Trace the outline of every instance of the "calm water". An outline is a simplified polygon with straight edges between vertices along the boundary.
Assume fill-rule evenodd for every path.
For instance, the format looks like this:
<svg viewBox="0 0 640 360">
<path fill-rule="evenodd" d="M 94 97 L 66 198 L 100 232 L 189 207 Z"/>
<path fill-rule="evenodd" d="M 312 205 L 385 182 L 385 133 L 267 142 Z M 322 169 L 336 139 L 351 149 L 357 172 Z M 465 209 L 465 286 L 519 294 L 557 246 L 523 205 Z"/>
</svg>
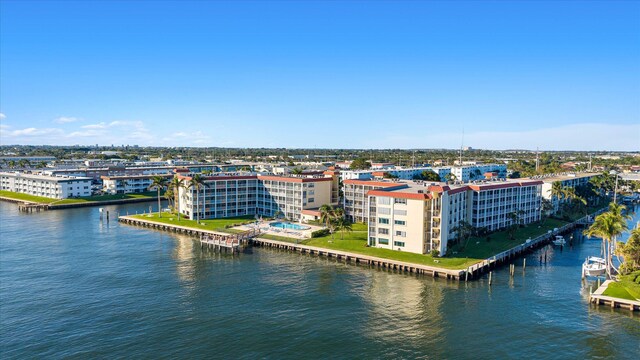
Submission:
<svg viewBox="0 0 640 360">
<path fill-rule="evenodd" d="M 486 280 L 465 284 L 344 265 L 329 260 L 257 248 L 235 257 L 202 252 L 195 239 L 123 225 L 113 221 L 101 224 L 97 207 L 20 215 L 14 205 L 0 202 L 0 356 L 4 359 L 23 358 L 278 358 L 425 358 L 429 359 L 492 358 L 635 358 L 640 352 L 640 316 L 629 311 L 590 307 L 586 301 L 587 293 L 580 280 L 580 265 L 586 256 L 599 254 L 599 240 L 577 241 L 572 249 L 546 249 L 549 263 L 540 265 L 538 253 L 528 256 L 524 275 L 519 259 L 516 277 L 510 281 L 507 268 L 494 273 L 494 285 L 489 289 Z M 109 207 L 111 214 L 140 211 L 149 205 Z"/>
</svg>

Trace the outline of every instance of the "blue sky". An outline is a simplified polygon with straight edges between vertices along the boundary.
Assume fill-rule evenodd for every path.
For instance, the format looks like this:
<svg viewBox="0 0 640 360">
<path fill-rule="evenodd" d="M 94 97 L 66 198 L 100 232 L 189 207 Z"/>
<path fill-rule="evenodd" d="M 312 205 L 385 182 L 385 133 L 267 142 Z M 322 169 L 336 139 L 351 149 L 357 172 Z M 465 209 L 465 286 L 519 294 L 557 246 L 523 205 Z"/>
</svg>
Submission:
<svg viewBox="0 0 640 360">
<path fill-rule="evenodd" d="M 2 144 L 128 144 L 172 146 L 367 148 L 459 148 L 463 129 L 465 146 L 491 149 L 526 148 L 548 150 L 640 150 L 640 2 L 336 2 L 162 2 L 140 1 L 88 2 L 1 1 L 0 8 L 0 139 Z"/>
</svg>

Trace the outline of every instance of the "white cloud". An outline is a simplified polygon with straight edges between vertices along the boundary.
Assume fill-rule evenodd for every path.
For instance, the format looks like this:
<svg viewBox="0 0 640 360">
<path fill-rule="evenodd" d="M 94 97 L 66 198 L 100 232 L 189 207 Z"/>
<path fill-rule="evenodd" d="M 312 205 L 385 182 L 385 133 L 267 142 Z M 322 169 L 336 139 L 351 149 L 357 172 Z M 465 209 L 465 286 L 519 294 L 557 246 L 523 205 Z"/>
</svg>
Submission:
<svg viewBox="0 0 640 360">
<path fill-rule="evenodd" d="M 56 128 L 35 128 L 32 127 L 28 128 L 11 131 L 10 134 L 12 136 L 60 136 L 64 134 L 63 130 Z"/>
<path fill-rule="evenodd" d="M 107 127 L 106 123 L 102 122 L 97 124 L 93 124 L 85 125 L 81 126 L 82 129 L 106 129 Z"/>
<path fill-rule="evenodd" d="M 3 113 L 0 113 L 0 120 L 7 118 L 5 117 L 7 116 Z"/>
<path fill-rule="evenodd" d="M 68 117 L 62 116 L 55 119 L 54 120 L 55 123 L 62 124 L 75 122 L 80 120 L 79 119 L 75 117 Z"/>
</svg>

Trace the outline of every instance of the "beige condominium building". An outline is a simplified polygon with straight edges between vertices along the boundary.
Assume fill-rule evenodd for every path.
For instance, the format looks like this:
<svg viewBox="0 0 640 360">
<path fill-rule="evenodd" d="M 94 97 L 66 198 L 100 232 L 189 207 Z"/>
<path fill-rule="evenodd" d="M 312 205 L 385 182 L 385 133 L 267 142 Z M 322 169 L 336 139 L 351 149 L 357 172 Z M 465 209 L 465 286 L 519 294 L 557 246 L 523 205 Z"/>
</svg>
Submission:
<svg viewBox="0 0 640 360">
<path fill-rule="evenodd" d="M 366 213 L 363 217 L 369 228 L 369 245 L 394 250 L 418 253 L 428 253 L 435 249 L 441 254 L 446 253 L 448 246 L 456 237 L 456 228 L 463 220 L 477 228 L 485 228 L 491 232 L 510 226 L 513 220 L 509 213 L 517 213 L 521 224 L 526 224 L 540 219 L 541 181 L 527 180 L 501 181 L 461 185 L 449 185 L 442 183 L 414 182 L 388 182 L 391 186 L 382 186 L 378 181 L 377 189 L 368 190 L 366 194 Z M 345 198 L 356 195 L 345 194 Z"/>
<path fill-rule="evenodd" d="M 368 199 L 367 194 L 370 190 L 383 189 L 401 188 L 406 186 L 405 183 L 394 181 L 378 181 L 368 180 L 348 179 L 343 181 L 343 189 L 344 194 L 343 199 L 343 206 L 346 218 L 354 222 L 367 222 L 368 215 Z"/>
<path fill-rule="evenodd" d="M 179 189 L 179 212 L 192 219 L 196 218 L 196 211 L 200 213 L 200 219 L 232 217 L 236 216 L 255 215 L 271 217 L 279 214 L 292 221 L 297 221 L 301 219 L 303 209 L 316 209 L 325 204 L 331 204 L 332 198 L 332 185 L 335 179 L 331 176 L 291 176 L 222 174 L 213 176 L 204 176 L 204 185 L 198 191 L 193 187 L 187 187 Z M 192 178 L 188 175 L 178 175 L 188 185 Z"/>
</svg>

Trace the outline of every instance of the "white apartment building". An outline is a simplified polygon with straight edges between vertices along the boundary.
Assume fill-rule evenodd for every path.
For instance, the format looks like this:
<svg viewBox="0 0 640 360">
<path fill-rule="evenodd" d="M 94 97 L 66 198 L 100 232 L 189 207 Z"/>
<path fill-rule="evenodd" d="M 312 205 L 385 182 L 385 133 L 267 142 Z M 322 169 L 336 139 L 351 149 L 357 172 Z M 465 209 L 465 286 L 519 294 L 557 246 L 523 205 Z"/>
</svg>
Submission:
<svg viewBox="0 0 640 360">
<path fill-rule="evenodd" d="M 543 198 L 550 200 L 553 206 L 553 211 L 554 213 L 558 211 L 561 203 L 567 201 L 567 199 L 559 199 L 555 196 L 552 195 L 552 188 L 554 183 L 559 182 L 563 188 L 575 188 L 579 186 L 587 185 L 592 178 L 602 175 L 599 173 L 564 173 L 562 174 L 551 174 L 532 177 L 532 179 L 537 179 L 543 181 L 542 190 L 542 194 Z"/>
<path fill-rule="evenodd" d="M 542 181 L 526 179 L 517 180 L 492 182 L 469 185 L 468 197 L 471 202 L 469 223 L 476 228 L 485 228 L 489 231 L 495 231 L 512 225 L 512 220 L 509 214 L 516 213 L 521 224 L 526 224 L 541 220 Z"/>
<path fill-rule="evenodd" d="M 149 187 L 152 183 L 155 176 L 160 176 L 169 180 L 173 178 L 173 174 L 157 174 L 153 175 L 134 175 L 112 176 L 101 176 L 103 184 L 103 192 L 110 194 L 140 193 L 150 191 Z"/>
<path fill-rule="evenodd" d="M 387 173 L 399 179 L 408 180 L 412 180 L 414 176 L 419 175 L 424 171 L 433 171 L 433 168 L 428 166 L 410 167 L 389 166 L 385 167 L 381 167 L 364 170 L 356 170 L 340 169 L 340 177 L 343 182 L 346 180 L 352 179 L 365 180 L 372 179 L 378 175 L 375 174 L 383 173 Z"/>
<path fill-rule="evenodd" d="M 0 172 L 0 189 L 13 192 L 58 199 L 63 199 L 73 197 L 80 197 L 91 196 L 91 178 L 68 176 L 52 176 L 40 174 L 31 174 L 16 172 Z"/>
<path fill-rule="evenodd" d="M 485 173 L 497 173 L 497 178 L 506 178 L 507 172 L 507 168 L 506 164 L 476 164 L 472 165 L 455 166 L 451 167 L 451 173 L 455 176 L 455 180 L 465 183 L 472 181 L 481 180 L 485 180 Z"/>
<path fill-rule="evenodd" d="M 325 204 L 331 204 L 332 198 L 332 186 L 334 179 L 330 176 L 311 176 L 307 177 L 262 175 L 224 175 L 208 176 L 204 177 L 205 185 L 198 192 L 194 187 L 182 188 L 179 192 L 179 212 L 194 220 L 199 207 L 200 219 L 231 217 L 249 215 L 274 216 L 278 213 L 290 220 L 297 221 L 302 218 L 302 210 L 309 209 L 316 209 Z M 191 176 L 177 175 L 184 180 L 186 185 L 192 180 Z"/>
</svg>

